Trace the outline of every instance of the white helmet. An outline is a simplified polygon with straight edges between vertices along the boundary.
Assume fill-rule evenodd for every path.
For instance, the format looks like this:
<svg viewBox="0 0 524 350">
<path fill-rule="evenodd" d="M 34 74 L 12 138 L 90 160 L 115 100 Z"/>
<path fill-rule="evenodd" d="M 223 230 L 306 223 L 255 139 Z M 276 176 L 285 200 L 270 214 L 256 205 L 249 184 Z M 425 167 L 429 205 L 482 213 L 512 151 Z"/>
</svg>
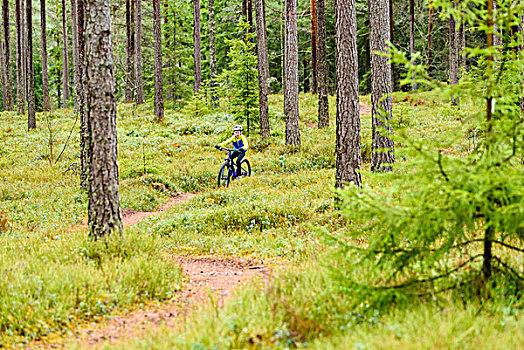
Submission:
<svg viewBox="0 0 524 350">
<path fill-rule="evenodd" d="M 236 125 L 233 127 L 233 131 L 242 131 L 243 129 L 244 128 L 240 125 Z"/>
</svg>

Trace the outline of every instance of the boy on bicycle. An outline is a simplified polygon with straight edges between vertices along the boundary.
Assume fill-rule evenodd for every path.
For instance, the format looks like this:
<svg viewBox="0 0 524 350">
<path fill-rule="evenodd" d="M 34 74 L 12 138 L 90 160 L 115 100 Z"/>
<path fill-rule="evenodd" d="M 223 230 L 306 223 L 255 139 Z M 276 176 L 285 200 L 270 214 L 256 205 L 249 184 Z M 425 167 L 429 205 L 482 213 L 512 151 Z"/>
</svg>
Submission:
<svg viewBox="0 0 524 350">
<path fill-rule="evenodd" d="M 244 157 L 246 152 L 248 148 L 248 142 L 246 137 L 242 133 L 243 128 L 239 125 L 237 125 L 232 128 L 234 133 L 232 137 L 221 143 L 215 146 L 215 148 L 219 149 L 228 143 L 232 142 L 235 151 L 231 153 L 230 157 L 231 161 L 237 158 L 236 163 L 237 167 L 236 172 L 236 177 L 241 176 L 241 162 Z"/>
</svg>

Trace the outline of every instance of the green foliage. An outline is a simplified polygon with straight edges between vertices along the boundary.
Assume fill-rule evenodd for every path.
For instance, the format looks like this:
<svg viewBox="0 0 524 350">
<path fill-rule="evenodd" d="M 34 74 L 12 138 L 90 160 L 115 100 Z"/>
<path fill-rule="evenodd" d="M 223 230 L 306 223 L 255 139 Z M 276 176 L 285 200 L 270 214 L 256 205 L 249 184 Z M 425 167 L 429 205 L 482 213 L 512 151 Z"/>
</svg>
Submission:
<svg viewBox="0 0 524 350">
<path fill-rule="evenodd" d="M 256 128 L 258 124 L 258 77 L 256 47 L 256 34 L 249 31 L 250 27 L 248 23 L 241 19 L 238 25 L 238 31 L 245 31 L 245 39 L 226 39 L 230 49 L 228 53 L 229 62 L 228 69 L 223 72 L 219 78 L 222 84 L 221 89 L 228 99 L 233 109 L 232 113 L 236 116 L 238 121 L 247 124 L 247 135 L 251 134 Z"/>
</svg>

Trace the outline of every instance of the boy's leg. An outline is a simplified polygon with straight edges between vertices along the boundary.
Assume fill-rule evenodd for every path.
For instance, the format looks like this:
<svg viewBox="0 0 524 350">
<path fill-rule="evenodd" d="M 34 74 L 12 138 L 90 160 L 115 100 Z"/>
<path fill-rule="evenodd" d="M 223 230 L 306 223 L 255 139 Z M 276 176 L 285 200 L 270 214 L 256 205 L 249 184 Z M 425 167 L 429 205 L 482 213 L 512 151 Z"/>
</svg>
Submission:
<svg viewBox="0 0 524 350">
<path fill-rule="evenodd" d="M 237 176 L 241 176 L 241 162 L 244 157 L 246 152 L 244 151 L 239 151 L 238 157 L 236 161 L 237 168 L 236 175 Z"/>
</svg>

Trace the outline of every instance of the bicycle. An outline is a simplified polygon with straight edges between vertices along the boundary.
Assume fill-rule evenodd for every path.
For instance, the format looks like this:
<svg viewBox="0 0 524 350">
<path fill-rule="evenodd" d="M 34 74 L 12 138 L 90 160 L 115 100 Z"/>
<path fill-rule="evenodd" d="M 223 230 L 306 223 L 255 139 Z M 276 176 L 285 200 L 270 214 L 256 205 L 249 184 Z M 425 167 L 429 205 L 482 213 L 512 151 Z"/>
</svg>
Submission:
<svg viewBox="0 0 524 350">
<path fill-rule="evenodd" d="M 231 157 L 231 153 L 235 151 L 234 149 L 229 149 L 220 147 L 219 150 L 228 152 L 228 155 L 224 162 L 220 168 L 218 175 L 218 187 L 223 186 L 228 187 L 232 179 L 249 176 L 251 176 L 251 167 L 250 163 L 247 159 L 243 159 L 240 164 L 241 166 L 241 176 L 235 176 L 236 172 L 235 165 Z"/>
</svg>

